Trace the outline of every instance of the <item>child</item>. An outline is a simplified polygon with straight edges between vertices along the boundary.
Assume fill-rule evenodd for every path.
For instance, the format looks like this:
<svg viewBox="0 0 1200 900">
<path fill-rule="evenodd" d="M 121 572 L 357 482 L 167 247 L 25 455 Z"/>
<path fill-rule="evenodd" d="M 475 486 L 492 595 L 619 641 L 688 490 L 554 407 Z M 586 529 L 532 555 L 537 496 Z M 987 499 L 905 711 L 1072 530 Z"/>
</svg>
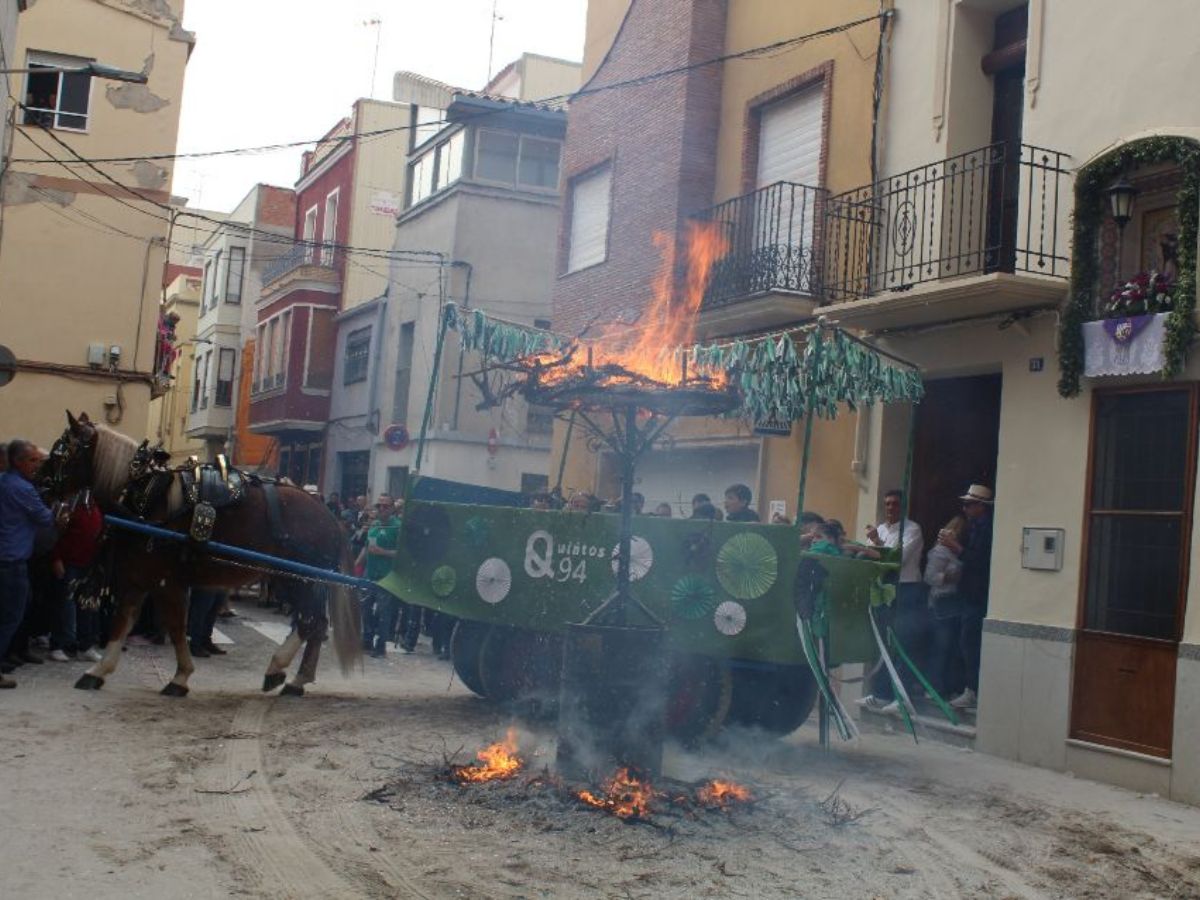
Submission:
<svg viewBox="0 0 1200 900">
<path fill-rule="evenodd" d="M 962 660 L 958 645 L 960 626 L 960 611 L 957 595 L 957 584 L 962 567 L 957 554 L 940 539 L 929 551 L 923 579 L 930 589 L 929 602 L 933 615 L 932 646 L 928 666 L 930 680 L 937 691 L 944 696 L 953 696 L 961 687 Z M 966 529 L 966 519 L 960 515 L 952 519 L 939 533 L 939 537 L 946 535 L 960 545 Z"/>
</svg>

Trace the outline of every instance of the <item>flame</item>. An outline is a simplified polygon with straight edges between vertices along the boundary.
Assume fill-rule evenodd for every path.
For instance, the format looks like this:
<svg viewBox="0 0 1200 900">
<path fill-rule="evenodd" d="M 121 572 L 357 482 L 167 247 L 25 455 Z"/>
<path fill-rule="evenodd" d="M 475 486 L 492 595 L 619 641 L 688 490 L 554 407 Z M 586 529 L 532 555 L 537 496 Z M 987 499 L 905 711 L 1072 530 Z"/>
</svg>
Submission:
<svg viewBox="0 0 1200 900">
<path fill-rule="evenodd" d="M 749 802 L 752 798 L 751 792 L 745 787 L 733 782 L 714 779 L 701 786 L 696 793 L 696 800 L 703 805 L 713 807 L 727 808 L 736 803 Z"/>
<path fill-rule="evenodd" d="M 657 231 L 653 238 L 663 260 L 652 284 L 652 294 L 644 311 L 635 324 L 616 322 L 600 326 L 573 347 L 570 364 L 539 371 L 539 382 L 544 385 L 553 385 L 579 375 L 588 368 L 619 367 L 629 374 L 610 376 L 609 383 L 620 383 L 632 376 L 674 386 L 684 383 L 686 371 L 675 351 L 694 342 L 696 322 L 713 267 L 727 253 L 728 241 L 718 223 L 691 222 L 680 242 L 671 234 Z M 545 366 L 562 359 L 555 354 L 542 354 L 529 361 Z M 685 259 L 682 272 L 676 263 L 680 255 Z"/>
<path fill-rule="evenodd" d="M 515 727 L 510 727 L 504 740 L 492 744 L 478 751 L 476 755 L 477 762 L 469 765 L 456 765 L 451 767 L 452 778 L 460 783 L 476 783 L 513 778 L 524 767 L 524 761 L 518 754 L 517 735 Z"/>
<path fill-rule="evenodd" d="M 579 791 L 576 796 L 582 801 L 590 806 L 608 811 L 622 819 L 635 818 L 647 818 L 651 810 L 651 801 L 659 795 L 650 783 L 634 775 L 628 767 L 621 767 L 604 784 L 599 795 L 587 790 Z"/>
</svg>

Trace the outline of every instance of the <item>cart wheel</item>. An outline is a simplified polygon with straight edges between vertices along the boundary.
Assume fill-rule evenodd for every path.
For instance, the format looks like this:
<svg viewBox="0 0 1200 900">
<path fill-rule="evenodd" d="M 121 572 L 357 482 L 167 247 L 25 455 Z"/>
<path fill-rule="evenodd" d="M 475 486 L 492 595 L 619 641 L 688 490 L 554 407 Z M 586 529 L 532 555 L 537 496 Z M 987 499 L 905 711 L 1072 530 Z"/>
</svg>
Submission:
<svg viewBox="0 0 1200 900">
<path fill-rule="evenodd" d="M 806 666 L 789 665 L 778 665 L 765 668 L 734 668 L 732 673 L 733 693 L 728 723 L 760 729 L 773 735 L 781 736 L 791 733 L 806 721 L 816 703 L 817 687 L 811 672 Z"/>
<path fill-rule="evenodd" d="M 562 644 L 561 637 L 547 633 L 493 626 L 483 642 L 479 658 L 479 673 L 484 695 L 495 702 L 515 705 L 520 714 L 533 718 L 543 718 L 556 714 L 561 678 Z"/>
<path fill-rule="evenodd" d="M 480 651 L 491 626 L 467 620 L 460 620 L 455 626 L 450 639 L 450 651 L 455 674 L 468 689 L 480 696 L 486 696 L 480 676 Z"/>
<path fill-rule="evenodd" d="M 713 738 L 723 727 L 730 709 L 733 686 L 730 667 L 727 660 L 692 655 L 672 657 L 669 675 L 667 705 L 667 732 L 675 739 L 688 746 L 693 746 Z"/>
</svg>

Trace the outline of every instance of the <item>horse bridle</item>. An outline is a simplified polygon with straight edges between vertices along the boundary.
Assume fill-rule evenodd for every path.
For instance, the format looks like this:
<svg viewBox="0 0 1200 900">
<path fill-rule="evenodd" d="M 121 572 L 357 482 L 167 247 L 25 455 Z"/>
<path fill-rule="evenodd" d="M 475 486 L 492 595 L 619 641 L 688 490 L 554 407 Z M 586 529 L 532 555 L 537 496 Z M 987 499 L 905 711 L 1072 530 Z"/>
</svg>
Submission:
<svg viewBox="0 0 1200 900">
<path fill-rule="evenodd" d="M 44 494 L 60 499 L 73 491 L 91 484 L 91 456 L 86 451 L 95 443 L 96 435 L 95 429 L 86 429 L 84 437 L 77 437 L 71 428 L 67 428 L 55 442 L 37 477 L 38 484 Z"/>
</svg>

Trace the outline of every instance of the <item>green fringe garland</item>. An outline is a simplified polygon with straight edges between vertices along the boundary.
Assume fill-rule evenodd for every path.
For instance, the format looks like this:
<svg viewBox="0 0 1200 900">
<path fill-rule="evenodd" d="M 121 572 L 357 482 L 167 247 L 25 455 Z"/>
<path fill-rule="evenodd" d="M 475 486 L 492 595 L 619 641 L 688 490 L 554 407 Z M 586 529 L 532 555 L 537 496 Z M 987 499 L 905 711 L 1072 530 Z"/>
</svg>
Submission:
<svg viewBox="0 0 1200 900">
<path fill-rule="evenodd" d="M 1142 139 L 1121 147 L 1102 157 L 1080 171 L 1076 180 L 1070 293 L 1061 319 L 1059 339 L 1059 394 L 1065 398 L 1079 395 L 1084 362 L 1082 324 L 1095 318 L 1099 270 L 1097 239 L 1100 226 L 1108 214 L 1106 190 L 1109 184 L 1132 164 L 1176 163 L 1182 168 L 1182 183 L 1178 194 L 1179 238 L 1178 274 L 1173 308 L 1166 321 L 1164 354 L 1166 362 L 1161 374 L 1165 380 L 1183 372 L 1195 333 L 1196 269 L 1197 226 L 1200 215 L 1200 143 L 1188 138 L 1159 136 Z"/>
</svg>

